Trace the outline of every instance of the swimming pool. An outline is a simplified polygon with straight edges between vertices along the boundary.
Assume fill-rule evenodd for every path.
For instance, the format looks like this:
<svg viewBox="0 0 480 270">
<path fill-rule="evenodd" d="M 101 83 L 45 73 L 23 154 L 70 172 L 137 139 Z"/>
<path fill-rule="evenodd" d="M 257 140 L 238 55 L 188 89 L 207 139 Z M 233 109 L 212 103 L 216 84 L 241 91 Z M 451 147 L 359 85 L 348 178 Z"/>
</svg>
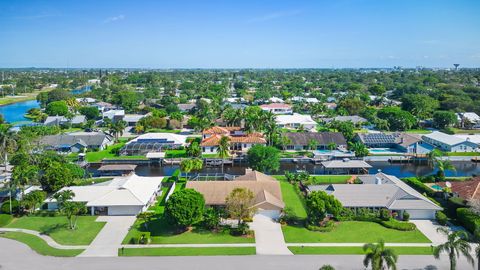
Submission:
<svg viewBox="0 0 480 270">
<path fill-rule="evenodd" d="M 432 185 L 431 188 L 439 191 L 443 190 L 443 187 L 442 187 L 438 185 Z"/>
<path fill-rule="evenodd" d="M 368 150 L 370 151 L 369 152 L 373 154 L 390 154 L 395 153 L 393 154 L 404 153 L 394 148 L 372 148 Z"/>
</svg>

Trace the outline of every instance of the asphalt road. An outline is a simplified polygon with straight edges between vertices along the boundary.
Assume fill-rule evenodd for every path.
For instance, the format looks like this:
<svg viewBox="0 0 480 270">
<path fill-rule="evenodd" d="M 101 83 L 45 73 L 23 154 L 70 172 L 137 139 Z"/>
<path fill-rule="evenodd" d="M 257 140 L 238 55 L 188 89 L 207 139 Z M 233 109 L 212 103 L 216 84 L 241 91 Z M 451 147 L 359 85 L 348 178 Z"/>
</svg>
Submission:
<svg viewBox="0 0 480 270">
<path fill-rule="evenodd" d="M 134 257 L 84 258 L 80 257 L 74 258 L 66 258 L 46 257 L 37 254 L 24 244 L 12 240 L 0 238 L 0 264 L 2 270 L 55 270 L 59 269 L 76 270 L 117 270 L 172 269 L 179 270 L 183 269 L 194 270 L 198 269 L 219 270 L 229 269 L 240 270 L 254 269 L 271 270 L 293 269 L 298 270 L 315 270 L 324 264 L 330 264 L 337 269 L 364 269 L 362 264 L 363 256 L 351 255 L 286 256 L 231 256 L 177 257 Z M 448 269 L 448 261 L 444 258 L 436 260 L 431 256 L 401 256 L 398 265 L 398 269 Z M 456 268 L 460 270 L 474 269 L 462 258 Z"/>
</svg>

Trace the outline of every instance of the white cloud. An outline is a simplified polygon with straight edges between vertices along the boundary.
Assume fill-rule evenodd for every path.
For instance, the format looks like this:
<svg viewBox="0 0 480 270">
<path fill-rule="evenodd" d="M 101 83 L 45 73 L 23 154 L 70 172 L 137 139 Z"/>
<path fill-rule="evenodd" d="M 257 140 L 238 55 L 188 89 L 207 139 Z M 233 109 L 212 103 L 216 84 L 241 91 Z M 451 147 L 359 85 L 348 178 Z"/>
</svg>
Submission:
<svg viewBox="0 0 480 270">
<path fill-rule="evenodd" d="M 125 19 L 125 16 L 121 14 L 121 15 L 110 17 L 104 20 L 104 23 L 109 23 Z"/>
<path fill-rule="evenodd" d="M 261 16 L 249 19 L 247 22 L 249 23 L 260 22 L 264 22 L 281 18 L 295 16 L 300 14 L 302 12 L 299 10 L 294 10 L 290 11 L 285 11 L 275 12 L 267 14 L 265 14 Z"/>
</svg>

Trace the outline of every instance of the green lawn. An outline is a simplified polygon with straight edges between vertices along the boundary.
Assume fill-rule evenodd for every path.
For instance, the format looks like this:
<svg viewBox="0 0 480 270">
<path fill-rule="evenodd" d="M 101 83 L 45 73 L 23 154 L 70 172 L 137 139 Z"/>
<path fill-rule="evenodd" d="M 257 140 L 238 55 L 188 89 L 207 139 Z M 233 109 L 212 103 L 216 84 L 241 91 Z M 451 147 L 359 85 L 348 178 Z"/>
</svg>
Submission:
<svg viewBox="0 0 480 270">
<path fill-rule="evenodd" d="M 454 132 L 456 134 L 475 134 L 480 133 L 480 130 L 478 129 L 465 129 L 451 128 Z"/>
<path fill-rule="evenodd" d="M 297 246 L 293 247 L 288 247 L 293 254 L 297 255 L 320 254 L 361 254 L 361 255 L 365 254 L 362 247 L 300 247 Z M 432 247 L 387 247 L 394 250 L 397 255 L 432 255 Z"/>
<path fill-rule="evenodd" d="M 180 233 L 165 220 L 162 214 L 157 214 L 157 217 L 151 220 L 148 224 L 148 231 L 150 231 L 151 235 L 152 244 L 185 244 L 189 243 L 196 244 L 232 243 L 253 243 L 255 242 L 254 238 L 238 237 L 230 235 L 228 231 L 215 233 L 213 232 L 197 228 L 195 228 L 191 231 Z M 124 244 L 128 244 L 132 238 L 138 235 L 143 231 L 146 231 L 142 221 L 137 220 L 123 241 Z"/>
<path fill-rule="evenodd" d="M 426 134 L 431 133 L 431 130 L 423 129 L 409 129 L 411 130 L 407 130 L 406 133 L 417 134 Z"/>
<path fill-rule="evenodd" d="M 165 153 L 165 158 L 183 158 L 187 157 L 187 154 L 185 149 L 179 150 L 171 149 L 173 150 L 167 150 Z"/>
<path fill-rule="evenodd" d="M 480 156 L 480 152 L 447 152 L 443 154 L 446 156 Z"/>
<path fill-rule="evenodd" d="M 95 222 L 97 216 L 81 216 L 78 218 L 76 230 L 70 230 L 68 227 L 68 219 L 64 216 L 49 217 L 28 216 L 15 219 L 5 227 L 14 228 L 19 228 L 33 230 L 37 231 L 50 236 L 58 243 L 64 245 L 89 245 L 100 231 L 106 223 L 102 222 Z"/>
<path fill-rule="evenodd" d="M 0 234 L 0 237 L 16 240 L 21 242 L 29 246 L 33 250 L 42 255 L 50 256 L 65 257 L 73 257 L 78 255 L 84 251 L 83 249 L 58 249 L 51 247 L 42 239 L 36 236 L 24 233 L 18 232 L 6 232 Z"/>
<path fill-rule="evenodd" d="M 280 157 L 283 158 L 289 158 L 302 157 L 306 156 L 307 157 L 313 158 L 314 154 L 312 152 L 306 151 L 299 151 L 291 152 L 284 151 L 280 152 Z"/>
<path fill-rule="evenodd" d="M 280 184 L 282 193 L 283 201 L 284 201 L 286 206 L 292 208 L 293 211 L 297 217 L 301 218 L 305 218 L 308 216 L 307 215 L 303 199 L 301 195 L 297 193 L 294 186 L 286 181 L 287 180 L 280 180 Z"/>
<path fill-rule="evenodd" d="M 180 233 L 166 221 L 163 215 L 165 205 L 164 200 L 165 196 L 168 191 L 166 188 L 162 188 L 163 194 L 157 197 L 157 203 L 149 209 L 156 213 L 155 217 L 148 223 L 148 231 L 150 231 L 151 235 L 152 244 L 182 244 L 191 243 L 195 244 L 200 243 L 204 244 L 223 243 L 253 243 L 255 242 L 254 238 L 240 237 L 233 236 L 227 231 L 223 232 L 221 231 L 216 233 L 206 230 L 195 228 L 191 231 L 184 232 Z M 144 225 L 142 220 L 137 220 L 123 241 L 124 244 L 128 244 L 132 238 L 134 238 L 147 230 Z M 176 183 L 175 191 L 183 189 L 186 183 L 184 180 Z M 166 182 L 169 179 L 165 179 Z"/>
<path fill-rule="evenodd" d="M 314 243 L 318 242 L 323 243 L 361 243 L 376 242 L 381 239 L 383 239 L 388 243 L 430 243 L 429 239 L 426 237 L 418 230 L 412 231 L 401 231 L 387 228 L 374 222 L 348 221 L 339 222 L 334 230 L 330 232 L 317 232 L 308 230 L 304 227 L 298 226 L 282 226 L 282 228 L 286 243 Z"/>
<path fill-rule="evenodd" d="M 125 248 L 122 253 L 122 249 L 119 249 L 119 256 L 198 256 L 233 255 L 255 255 L 256 251 L 255 247 L 203 247 L 201 248 Z"/>
<path fill-rule="evenodd" d="M 119 148 L 117 149 L 119 149 L 125 145 L 128 140 L 126 139 L 120 139 L 118 143 L 112 145 L 103 150 L 94 152 L 87 152 L 86 155 L 86 161 L 91 162 L 98 162 L 104 159 L 146 159 L 146 157 L 144 156 L 118 156 L 111 150 Z"/>
</svg>

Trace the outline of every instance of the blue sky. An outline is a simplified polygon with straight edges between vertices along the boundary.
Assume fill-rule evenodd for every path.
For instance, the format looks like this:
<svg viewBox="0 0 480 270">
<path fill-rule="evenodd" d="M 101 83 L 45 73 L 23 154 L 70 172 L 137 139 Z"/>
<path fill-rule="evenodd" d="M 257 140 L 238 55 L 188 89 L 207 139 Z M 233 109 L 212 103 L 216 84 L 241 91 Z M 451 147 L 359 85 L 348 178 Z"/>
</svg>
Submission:
<svg viewBox="0 0 480 270">
<path fill-rule="evenodd" d="M 383 0 L 279 1 L 152 1 L 55 1 L 18 1 L 0 0 L 0 67 L 129 67 L 152 68 L 292 68 L 391 67 L 397 65 L 408 67 L 422 66 L 433 67 L 451 67 L 453 63 L 460 63 L 462 67 L 480 67 L 480 1 L 444 0 Z"/>
</svg>

